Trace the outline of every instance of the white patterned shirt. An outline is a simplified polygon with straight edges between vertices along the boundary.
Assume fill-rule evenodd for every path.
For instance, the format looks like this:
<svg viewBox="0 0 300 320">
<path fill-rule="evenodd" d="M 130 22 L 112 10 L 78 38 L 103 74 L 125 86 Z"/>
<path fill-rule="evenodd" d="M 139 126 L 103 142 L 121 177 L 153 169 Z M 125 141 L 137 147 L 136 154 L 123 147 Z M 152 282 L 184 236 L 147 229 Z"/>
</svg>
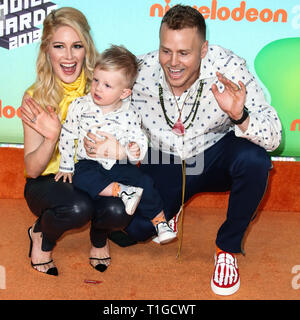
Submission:
<svg viewBox="0 0 300 320">
<path fill-rule="evenodd" d="M 105 169 L 109 170 L 117 161 L 113 159 L 101 158 L 94 159 L 87 156 L 84 146 L 84 137 L 90 132 L 96 134 L 97 130 L 112 134 L 126 150 L 129 160 L 134 161 L 142 160 L 147 152 L 148 144 L 148 140 L 141 128 L 141 122 L 139 114 L 130 106 L 130 99 L 124 100 L 120 108 L 112 112 L 103 114 L 101 108 L 93 102 L 90 92 L 88 95 L 76 99 L 70 104 L 65 122 L 62 127 L 59 144 L 59 149 L 61 156 L 59 171 L 64 172 L 74 172 L 75 140 L 77 140 L 77 147 L 76 156 L 77 160 L 87 159 L 99 161 Z M 128 150 L 128 142 L 136 142 L 140 149 L 140 157 L 137 159 L 132 157 Z"/>
<path fill-rule="evenodd" d="M 245 61 L 230 51 L 221 47 L 210 45 L 207 53 L 201 64 L 200 75 L 193 85 L 180 96 L 176 98 L 180 107 L 188 94 L 181 117 L 183 123 L 190 113 L 193 106 L 200 80 L 204 82 L 199 108 L 192 124 L 183 136 L 178 136 L 172 132 L 166 121 L 159 99 L 159 83 L 162 87 L 164 103 L 168 118 L 175 123 L 179 116 L 179 112 L 175 102 L 174 97 L 167 84 L 163 70 L 159 64 L 158 51 L 151 52 L 138 58 L 143 62 L 133 90 L 132 99 L 132 106 L 142 115 L 142 125 L 145 129 L 151 142 L 151 146 L 166 153 L 177 155 L 184 159 L 197 155 L 213 145 L 230 131 L 234 130 L 236 136 L 246 138 L 269 151 L 275 150 L 280 145 L 282 126 L 275 109 L 266 102 L 263 92 L 253 75 L 248 71 Z M 217 71 L 235 83 L 240 80 L 246 85 L 246 100 L 245 105 L 248 109 L 250 119 L 248 129 L 243 133 L 238 126 L 233 124 L 226 113 L 220 108 L 212 92 L 211 87 L 214 82 L 221 92 L 224 88 L 223 84 L 219 82 L 216 76 Z M 191 116 L 184 126 L 189 126 Z"/>
</svg>

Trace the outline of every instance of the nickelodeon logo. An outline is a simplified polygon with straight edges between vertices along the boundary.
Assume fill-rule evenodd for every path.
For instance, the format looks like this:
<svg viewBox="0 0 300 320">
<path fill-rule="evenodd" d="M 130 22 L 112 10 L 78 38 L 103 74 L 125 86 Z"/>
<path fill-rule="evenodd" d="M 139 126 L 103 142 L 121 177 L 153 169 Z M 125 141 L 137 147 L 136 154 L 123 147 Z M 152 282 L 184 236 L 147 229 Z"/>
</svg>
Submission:
<svg viewBox="0 0 300 320">
<path fill-rule="evenodd" d="M 2 101 L 0 98 L 0 120 L 3 117 L 9 119 L 11 119 L 15 117 L 17 115 L 20 119 L 21 117 L 20 107 L 19 109 L 18 107 L 17 111 L 14 107 L 10 106 L 9 105 L 2 108 Z"/>
<path fill-rule="evenodd" d="M 41 25 L 48 14 L 53 10 L 57 8 L 57 5 L 47 0 L 2 0 L 0 3 L 0 47 L 10 50 L 39 41 L 41 37 L 41 30 L 37 26 Z"/>
<path fill-rule="evenodd" d="M 298 127 L 298 131 L 300 131 L 300 119 L 297 119 L 292 122 L 290 130 L 292 131 L 296 131 L 297 129 L 297 125 Z"/>
<path fill-rule="evenodd" d="M 231 10 L 231 9 L 225 6 L 219 7 L 217 0 L 212 0 L 210 7 L 206 6 L 202 6 L 198 7 L 196 5 L 192 6 L 201 13 L 205 19 L 209 19 L 213 20 L 218 19 L 222 21 L 228 20 L 230 18 L 234 21 L 239 21 L 246 20 L 250 22 L 254 22 L 258 20 L 265 22 L 279 22 L 286 23 L 288 16 L 287 12 L 283 9 L 279 9 L 274 12 L 270 9 L 266 8 L 260 11 L 255 8 L 246 8 L 246 1 L 241 1 L 239 6 Z M 153 4 L 150 9 L 150 17 L 155 17 L 158 13 L 158 17 L 162 17 L 170 9 L 170 5 L 171 0 L 165 0 L 166 4 L 164 8 L 161 4 Z"/>
</svg>

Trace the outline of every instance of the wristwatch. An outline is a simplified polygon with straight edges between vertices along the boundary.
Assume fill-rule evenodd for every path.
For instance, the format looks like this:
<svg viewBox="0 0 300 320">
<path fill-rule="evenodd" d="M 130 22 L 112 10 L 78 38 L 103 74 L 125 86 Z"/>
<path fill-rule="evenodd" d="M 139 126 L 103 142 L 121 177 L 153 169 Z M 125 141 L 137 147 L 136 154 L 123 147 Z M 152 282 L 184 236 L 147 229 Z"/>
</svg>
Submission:
<svg viewBox="0 0 300 320">
<path fill-rule="evenodd" d="M 248 109 L 244 106 L 243 110 L 243 114 L 241 118 L 237 120 L 235 120 L 231 118 L 230 119 L 233 124 L 238 125 L 243 123 L 247 118 L 249 114 L 248 111 Z"/>
</svg>

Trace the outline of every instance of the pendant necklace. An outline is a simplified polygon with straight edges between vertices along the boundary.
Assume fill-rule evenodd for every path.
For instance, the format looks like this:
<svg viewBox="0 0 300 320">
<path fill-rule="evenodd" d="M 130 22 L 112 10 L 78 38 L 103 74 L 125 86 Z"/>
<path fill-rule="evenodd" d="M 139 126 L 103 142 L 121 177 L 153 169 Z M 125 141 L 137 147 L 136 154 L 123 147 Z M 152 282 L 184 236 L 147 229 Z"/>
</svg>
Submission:
<svg viewBox="0 0 300 320">
<path fill-rule="evenodd" d="M 177 100 L 173 92 L 173 89 L 172 91 L 176 104 L 179 113 L 179 117 L 175 123 L 171 121 L 167 114 L 164 103 L 163 96 L 163 90 L 161 84 L 159 84 L 159 96 L 160 102 L 164 115 L 166 121 L 169 126 L 172 130 L 173 133 L 179 136 L 183 136 L 184 135 L 186 130 L 192 125 L 196 116 L 200 103 L 200 98 L 202 93 L 203 85 L 203 80 L 201 80 L 198 87 L 196 97 L 190 112 L 188 116 L 186 118 L 184 122 L 182 122 L 181 117 L 182 112 L 186 101 L 189 95 L 189 91 L 182 105 L 181 110 L 178 105 Z M 190 122 L 187 127 L 184 126 L 190 118 L 193 113 L 193 116 Z"/>
</svg>

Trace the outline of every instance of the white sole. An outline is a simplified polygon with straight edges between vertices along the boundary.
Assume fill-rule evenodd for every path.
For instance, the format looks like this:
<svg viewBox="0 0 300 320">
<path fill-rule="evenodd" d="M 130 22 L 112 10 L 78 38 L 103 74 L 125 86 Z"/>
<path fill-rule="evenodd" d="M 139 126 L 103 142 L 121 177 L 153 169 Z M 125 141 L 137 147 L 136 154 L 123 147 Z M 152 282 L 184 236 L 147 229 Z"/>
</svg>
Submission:
<svg viewBox="0 0 300 320">
<path fill-rule="evenodd" d="M 177 225 L 179 216 L 181 212 L 181 208 L 176 215 L 172 218 L 169 220 L 169 224 L 170 226 L 170 221 L 174 226 L 174 224 Z M 160 244 L 159 237 L 157 236 L 153 236 L 152 239 L 153 242 L 159 244 Z M 176 238 L 177 236 L 177 231 L 178 233 L 177 227 L 176 225 L 176 231 L 174 231 L 174 227 L 170 227 L 173 231 L 175 235 Z M 170 242 L 169 240 L 168 242 Z"/>
<path fill-rule="evenodd" d="M 164 237 L 164 235 L 158 236 L 158 240 L 160 244 L 165 244 L 170 242 L 176 238 L 177 236 L 174 232 L 170 238 L 170 234 L 166 234 Z"/>
<path fill-rule="evenodd" d="M 235 285 L 229 288 L 221 288 L 215 285 L 213 281 L 213 279 L 211 279 L 211 288 L 214 293 L 218 295 L 226 296 L 231 295 L 235 293 L 239 290 L 240 284 L 240 278 L 238 281 Z"/>
</svg>

